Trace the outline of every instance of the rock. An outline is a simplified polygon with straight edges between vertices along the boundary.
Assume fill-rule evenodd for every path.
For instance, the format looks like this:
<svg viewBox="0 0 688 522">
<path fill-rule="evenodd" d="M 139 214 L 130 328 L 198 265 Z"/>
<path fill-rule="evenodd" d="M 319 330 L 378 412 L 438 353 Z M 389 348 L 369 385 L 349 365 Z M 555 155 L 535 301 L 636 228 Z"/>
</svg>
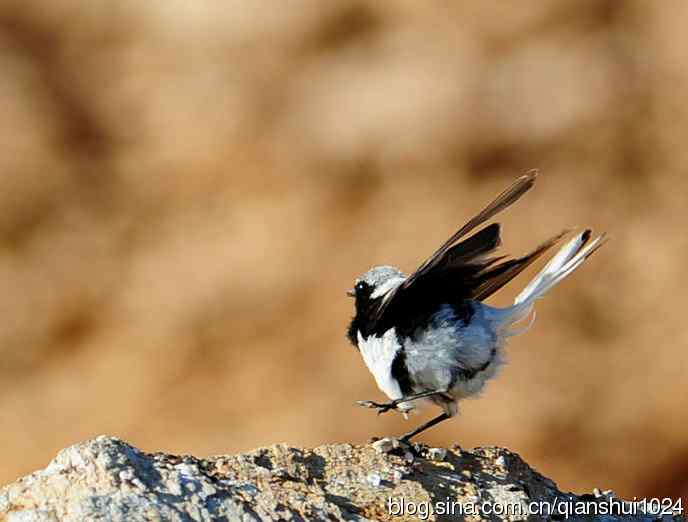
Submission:
<svg viewBox="0 0 688 522">
<path fill-rule="evenodd" d="M 371 443 L 371 446 L 379 453 L 387 453 L 392 451 L 400 447 L 400 440 L 393 438 L 388 437 L 379 439 Z"/>
<path fill-rule="evenodd" d="M 515 454 L 501 448 L 479 448 L 473 451 L 416 446 L 414 459 L 406 459 L 401 448 L 381 453 L 370 445 L 332 444 L 309 450 L 278 445 L 242 454 L 202 458 L 143 452 L 116 438 L 102 436 L 61 451 L 47 467 L 0 489 L 0 520 L 11 522 L 100 520 L 105 521 L 190 520 L 389 520 L 401 516 L 442 520 L 463 519 L 460 509 L 467 519 L 513 520 L 526 519 L 514 510 L 524 511 L 538 503 L 558 503 L 559 509 L 590 508 L 614 501 L 628 510 L 635 506 L 598 492 L 580 496 L 559 491 L 553 482 L 534 471 Z M 636 509 L 636 516 L 572 517 L 568 520 L 658 520 L 653 516 L 644 516 Z"/>
</svg>

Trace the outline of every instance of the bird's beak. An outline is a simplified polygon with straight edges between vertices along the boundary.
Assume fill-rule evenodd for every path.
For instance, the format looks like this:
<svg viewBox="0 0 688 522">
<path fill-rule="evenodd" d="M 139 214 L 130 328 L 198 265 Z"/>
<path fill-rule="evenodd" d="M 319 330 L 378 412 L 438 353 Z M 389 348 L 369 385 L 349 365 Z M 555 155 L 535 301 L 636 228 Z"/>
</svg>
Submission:
<svg viewBox="0 0 688 522">
<path fill-rule="evenodd" d="M 355 290 L 351 289 L 346 292 L 346 295 L 353 298 L 354 296 L 355 298 Z"/>
</svg>

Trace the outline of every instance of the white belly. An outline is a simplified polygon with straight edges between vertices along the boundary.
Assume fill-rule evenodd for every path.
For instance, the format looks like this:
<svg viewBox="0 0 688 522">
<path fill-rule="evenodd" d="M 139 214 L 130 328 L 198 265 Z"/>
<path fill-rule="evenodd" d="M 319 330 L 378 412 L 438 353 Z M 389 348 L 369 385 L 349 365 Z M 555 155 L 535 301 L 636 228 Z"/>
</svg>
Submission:
<svg viewBox="0 0 688 522">
<path fill-rule="evenodd" d="M 392 364 L 397 353 L 400 348 L 397 339 L 395 329 L 390 329 L 381 337 L 376 337 L 372 336 L 365 339 L 358 331 L 358 345 L 360 352 L 367 367 L 374 377 L 379 389 L 387 395 L 392 400 L 398 399 L 402 397 L 402 393 L 398 381 L 391 375 Z"/>
</svg>

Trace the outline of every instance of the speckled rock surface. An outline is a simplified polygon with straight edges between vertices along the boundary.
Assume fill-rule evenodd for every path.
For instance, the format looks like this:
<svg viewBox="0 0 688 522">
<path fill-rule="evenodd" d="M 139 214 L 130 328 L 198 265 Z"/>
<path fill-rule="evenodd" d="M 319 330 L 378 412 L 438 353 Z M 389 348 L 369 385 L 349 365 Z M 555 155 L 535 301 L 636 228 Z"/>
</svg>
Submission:
<svg viewBox="0 0 688 522">
<path fill-rule="evenodd" d="M 102 520 L 123 521 L 163 520 L 181 521 L 200 520 L 498 520 L 565 520 L 562 514 L 526 514 L 537 502 L 558 503 L 559 509 L 602 507 L 614 497 L 601 492 L 579 496 L 560 492 L 552 481 L 534 471 L 515 454 L 500 448 L 481 448 L 470 451 L 424 447 L 396 448 L 390 453 L 380 451 L 384 444 L 360 446 L 338 444 L 306 449 L 277 445 L 248 453 L 199 459 L 194 457 L 144 453 L 117 439 L 103 436 L 65 449 L 45 468 L 0 489 L 0 520 L 13 522 Z M 636 510 L 636 515 L 602 516 L 570 516 L 568 520 L 679 520 L 679 517 L 645 515 Z"/>
</svg>

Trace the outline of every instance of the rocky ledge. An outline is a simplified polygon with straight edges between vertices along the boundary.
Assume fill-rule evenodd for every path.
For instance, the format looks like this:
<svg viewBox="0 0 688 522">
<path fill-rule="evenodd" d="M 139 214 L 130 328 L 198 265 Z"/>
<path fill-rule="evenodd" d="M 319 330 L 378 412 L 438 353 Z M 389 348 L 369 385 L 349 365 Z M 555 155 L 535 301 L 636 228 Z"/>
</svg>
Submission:
<svg viewBox="0 0 688 522">
<path fill-rule="evenodd" d="M 143 452 L 116 438 L 103 436 L 65 449 L 45 468 L 0 489 L 0 520 L 12 522 L 97 520 L 101 521 L 292 520 L 521 520 L 598 520 L 608 522 L 619 520 L 684 520 L 677 515 L 656 513 L 644 514 L 641 505 L 620 501 L 610 491 L 576 495 L 559 491 L 555 484 L 532 469 L 517 455 L 505 449 L 488 447 L 468 451 L 455 447 L 449 450 L 424 446 L 404 447 L 384 440 L 370 445 L 335 444 L 306 449 L 277 445 L 243 454 L 203 458 Z"/>
</svg>

